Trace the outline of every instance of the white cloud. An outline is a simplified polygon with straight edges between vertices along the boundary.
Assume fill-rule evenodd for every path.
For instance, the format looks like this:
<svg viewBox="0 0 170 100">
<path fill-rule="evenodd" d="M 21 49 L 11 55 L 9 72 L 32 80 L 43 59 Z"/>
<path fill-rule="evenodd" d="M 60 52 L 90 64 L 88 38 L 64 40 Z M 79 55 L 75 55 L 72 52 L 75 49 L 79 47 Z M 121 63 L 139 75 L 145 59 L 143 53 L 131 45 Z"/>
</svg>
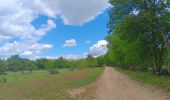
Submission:
<svg viewBox="0 0 170 100">
<path fill-rule="evenodd" d="M 18 42 L 14 41 L 13 43 L 6 43 L 5 45 L 0 48 L 0 53 L 1 51 L 0 58 L 6 58 L 11 56 L 12 55 L 19 54 L 24 57 L 31 57 L 31 58 L 37 55 L 41 54 L 42 51 L 49 49 L 51 49 L 53 46 L 49 44 L 45 44 L 33 43 L 28 43 Z"/>
<path fill-rule="evenodd" d="M 50 17 L 51 18 L 56 18 L 56 16 L 58 16 L 62 18 L 65 24 L 70 25 L 81 25 L 93 19 L 98 15 L 104 11 L 105 9 L 109 7 L 109 5 L 108 0 L 49 0 L 21 0 L 26 9 L 32 9 L 37 12 L 36 13 L 45 15 Z"/>
<path fill-rule="evenodd" d="M 71 54 L 67 55 L 61 57 L 64 57 L 66 59 L 77 59 L 81 58 L 77 55 Z"/>
<path fill-rule="evenodd" d="M 23 54 L 36 57 L 39 54 L 45 49 L 50 49 L 52 46 L 49 44 L 41 44 L 37 42 L 49 31 L 56 27 L 55 19 L 58 17 L 62 18 L 62 19 L 66 25 L 81 25 L 93 19 L 98 15 L 104 11 L 108 6 L 108 0 L 0 0 L 0 45 L 1 43 L 0 49 L 0 53 L 1 51 L 0 57 L 9 57 L 10 55 L 19 54 Z M 43 15 L 48 17 L 46 24 L 41 25 L 41 27 L 37 29 L 32 23 L 35 19 L 37 19 L 39 15 Z M 75 46 L 76 44 L 77 43 L 73 43 L 69 44 L 64 47 L 71 46 Z M 17 42 L 9 42 L 16 40 L 17 40 Z M 36 46 L 31 49 L 32 46 Z M 77 42 L 75 41 L 70 41 L 73 42 Z"/>
<path fill-rule="evenodd" d="M 47 56 L 43 57 L 39 57 L 39 58 L 43 58 L 52 59 L 58 59 L 60 57 L 56 56 Z"/>
<path fill-rule="evenodd" d="M 51 29 L 56 28 L 56 25 L 54 21 L 50 19 L 48 21 L 47 19 L 47 24 L 46 25 L 42 25 L 42 27 L 38 30 L 36 31 L 36 35 L 40 36 L 44 36 L 42 35 L 47 34 L 45 33 L 51 30 Z"/>
<path fill-rule="evenodd" d="M 89 54 L 93 55 L 94 56 L 98 56 L 106 54 L 108 49 L 107 46 L 108 42 L 105 40 L 101 40 L 97 42 L 97 43 L 90 47 L 90 49 L 88 53 Z M 86 54 L 87 54 L 87 53 L 86 52 Z"/>
<path fill-rule="evenodd" d="M 65 23 L 65 24 L 72 25 L 79 24 L 77 25 L 82 25 L 84 23 L 88 22 L 90 20 L 94 19 L 94 18 L 108 7 L 108 0 L 68 0 L 70 1 L 66 0 L 58 0 L 59 2 L 61 12 L 61 16 Z"/>
<path fill-rule="evenodd" d="M 66 40 L 64 45 L 61 47 L 70 47 L 77 46 L 76 40 L 74 39 L 69 39 L 71 40 Z"/>
<path fill-rule="evenodd" d="M 69 54 L 68 55 L 56 56 L 38 56 L 32 59 L 46 58 L 49 59 L 57 59 L 61 57 L 66 58 L 64 59 L 72 60 L 79 59 L 81 57 L 79 55 Z"/>
<path fill-rule="evenodd" d="M 26 51 L 21 54 L 21 55 L 25 56 L 29 56 L 33 54 L 31 51 Z"/>
</svg>

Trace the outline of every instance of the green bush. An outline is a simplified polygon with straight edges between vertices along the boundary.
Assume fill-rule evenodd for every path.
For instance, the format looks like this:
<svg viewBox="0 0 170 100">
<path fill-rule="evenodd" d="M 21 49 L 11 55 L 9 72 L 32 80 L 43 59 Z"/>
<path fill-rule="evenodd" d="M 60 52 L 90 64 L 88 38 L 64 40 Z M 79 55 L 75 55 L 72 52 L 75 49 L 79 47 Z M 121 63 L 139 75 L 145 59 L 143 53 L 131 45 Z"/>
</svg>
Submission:
<svg viewBox="0 0 170 100">
<path fill-rule="evenodd" d="M 76 69 L 74 67 L 70 67 L 69 69 L 70 71 L 74 71 Z"/>
<path fill-rule="evenodd" d="M 0 80 L 0 82 L 6 83 L 7 81 L 8 80 L 4 77 L 3 76 Z"/>
<path fill-rule="evenodd" d="M 49 70 L 49 73 L 52 74 L 59 74 L 59 69 L 53 69 Z"/>
<path fill-rule="evenodd" d="M 33 72 L 31 71 L 21 71 L 22 74 L 31 74 Z"/>
</svg>

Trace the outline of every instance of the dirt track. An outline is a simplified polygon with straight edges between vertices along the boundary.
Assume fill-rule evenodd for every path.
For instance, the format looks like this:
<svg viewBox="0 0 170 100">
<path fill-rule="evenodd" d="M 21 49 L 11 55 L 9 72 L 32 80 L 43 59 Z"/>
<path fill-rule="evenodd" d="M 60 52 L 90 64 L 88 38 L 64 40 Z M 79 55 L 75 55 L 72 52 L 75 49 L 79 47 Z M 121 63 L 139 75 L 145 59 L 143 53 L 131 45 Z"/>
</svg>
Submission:
<svg viewBox="0 0 170 100">
<path fill-rule="evenodd" d="M 160 90 L 151 88 L 147 86 L 142 85 L 135 81 L 130 79 L 125 75 L 119 72 L 113 68 L 109 67 L 106 67 L 103 74 L 101 76 L 97 81 L 96 98 L 96 100 L 164 100 L 170 100 L 170 98 L 168 99 L 168 98 L 165 93 Z"/>
</svg>

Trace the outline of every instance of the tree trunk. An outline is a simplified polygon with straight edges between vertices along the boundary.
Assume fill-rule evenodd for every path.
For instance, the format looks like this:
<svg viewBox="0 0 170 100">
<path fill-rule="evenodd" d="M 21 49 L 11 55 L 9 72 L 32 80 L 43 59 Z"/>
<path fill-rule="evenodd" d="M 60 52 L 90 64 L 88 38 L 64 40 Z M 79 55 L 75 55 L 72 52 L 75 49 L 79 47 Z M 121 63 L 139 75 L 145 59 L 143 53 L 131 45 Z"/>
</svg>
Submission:
<svg viewBox="0 0 170 100">
<path fill-rule="evenodd" d="M 170 46 L 169 44 L 167 48 L 168 54 L 168 70 L 170 76 Z"/>
<path fill-rule="evenodd" d="M 153 64 L 152 68 L 153 74 L 156 74 L 155 66 Z"/>
<path fill-rule="evenodd" d="M 163 35 L 163 38 L 165 42 L 165 44 L 168 54 L 168 72 L 170 76 L 170 45 L 168 35 L 167 37 L 164 33 Z"/>
</svg>

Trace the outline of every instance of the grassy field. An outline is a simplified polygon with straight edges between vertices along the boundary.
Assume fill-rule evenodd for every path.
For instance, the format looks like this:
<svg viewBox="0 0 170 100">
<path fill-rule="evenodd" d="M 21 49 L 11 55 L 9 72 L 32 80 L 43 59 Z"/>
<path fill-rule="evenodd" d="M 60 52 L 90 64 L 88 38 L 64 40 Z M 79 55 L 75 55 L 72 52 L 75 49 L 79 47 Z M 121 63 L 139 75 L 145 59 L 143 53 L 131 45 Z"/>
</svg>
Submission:
<svg viewBox="0 0 170 100">
<path fill-rule="evenodd" d="M 170 77 L 162 75 L 162 76 L 155 75 L 151 72 L 148 71 L 144 72 L 138 72 L 126 70 L 117 69 L 125 73 L 130 77 L 138 81 L 146 84 L 153 85 L 157 87 L 160 87 L 164 89 L 169 92 L 170 92 Z"/>
<path fill-rule="evenodd" d="M 87 85 L 95 81 L 102 72 L 103 70 L 103 68 L 90 68 L 88 69 L 77 70 L 73 71 L 65 70 L 60 71 L 60 74 L 53 75 L 48 73 L 47 71 L 34 71 L 33 73 L 29 74 L 22 74 L 21 72 L 11 73 L 10 72 L 6 75 L 5 76 L 1 76 L 0 78 L 4 77 L 7 79 L 5 83 L 4 82 L 0 82 L 0 100 L 69 100 L 69 95 L 67 92 L 68 89 L 76 88 L 82 86 Z"/>
</svg>

